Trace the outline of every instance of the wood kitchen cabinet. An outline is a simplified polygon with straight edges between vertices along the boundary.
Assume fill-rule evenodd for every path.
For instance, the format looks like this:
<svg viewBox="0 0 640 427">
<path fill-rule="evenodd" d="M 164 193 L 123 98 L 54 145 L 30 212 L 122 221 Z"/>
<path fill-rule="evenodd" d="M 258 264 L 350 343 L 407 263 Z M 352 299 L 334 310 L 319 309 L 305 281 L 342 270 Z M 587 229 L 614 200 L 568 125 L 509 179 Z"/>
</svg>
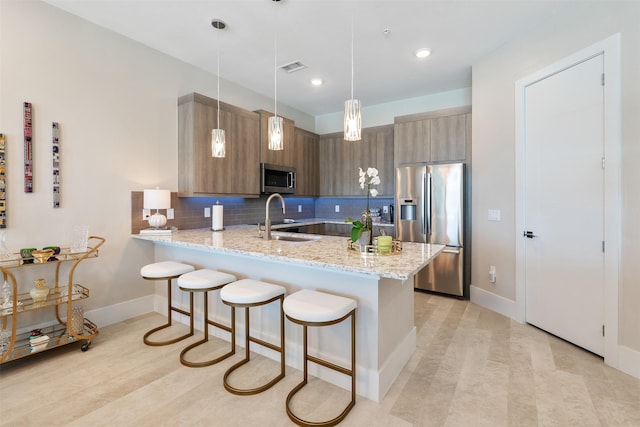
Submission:
<svg viewBox="0 0 640 427">
<path fill-rule="evenodd" d="M 395 118 L 394 125 L 394 160 L 395 166 L 411 163 L 449 161 L 470 161 L 470 147 L 471 135 L 470 131 L 471 113 L 471 107 L 455 108 L 405 116 Z"/>
<path fill-rule="evenodd" d="M 296 184 L 295 195 L 314 197 L 319 194 L 319 136 L 311 132 L 298 128 L 294 128 L 294 135 L 292 147 L 294 154 L 293 166 L 296 168 Z"/>
<path fill-rule="evenodd" d="M 217 127 L 217 100 L 195 93 L 178 98 L 178 196 L 193 196 L 232 195 L 250 197 L 258 197 L 260 193 L 260 174 L 259 170 L 260 156 L 259 138 L 260 134 L 260 118 L 259 114 L 220 102 L 220 127 L 226 131 L 226 158 L 213 158 L 211 150 L 211 130 Z"/>
<path fill-rule="evenodd" d="M 392 196 L 394 191 L 393 132 L 393 126 L 387 125 L 362 129 L 362 139 L 358 141 L 344 141 L 342 132 L 324 135 L 320 136 L 320 196 L 366 196 L 365 192 L 360 187 L 358 181 L 358 168 L 365 170 L 369 167 L 374 167 L 378 169 L 381 183 L 377 188 L 380 196 Z"/>
<path fill-rule="evenodd" d="M 293 166 L 296 160 L 295 137 L 295 125 L 294 121 L 283 117 L 283 136 L 284 146 L 283 150 L 274 151 L 268 149 L 268 119 L 274 115 L 272 112 L 261 110 L 256 111 L 260 118 L 260 144 L 261 162 L 264 163 L 283 166 Z"/>
</svg>

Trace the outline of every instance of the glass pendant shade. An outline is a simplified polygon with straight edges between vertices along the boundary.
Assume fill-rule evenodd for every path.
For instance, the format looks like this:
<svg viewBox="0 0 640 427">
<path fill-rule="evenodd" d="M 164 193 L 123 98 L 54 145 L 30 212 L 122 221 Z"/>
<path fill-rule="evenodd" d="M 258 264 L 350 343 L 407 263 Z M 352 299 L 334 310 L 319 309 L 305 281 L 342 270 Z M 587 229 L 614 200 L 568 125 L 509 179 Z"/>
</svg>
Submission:
<svg viewBox="0 0 640 427">
<path fill-rule="evenodd" d="M 344 128 L 344 139 L 348 141 L 357 141 L 361 139 L 361 107 L 360 100 L 354 99 L 345 101 Z"/>
<path fill-rule="evenodd" d="M 268 149 L 277 151 L 278 150 L 283 150 L 283 118 L 278 116 L 273 116 L 268 118 Z"/>
<path fill-rule="evenodd" d="M 225 145 L 226 147 L 225 136 L 225 131 L 222 129 L 213 129 L 211 132 L 211 140 L 212 156 L 218 158 L 224 158 L 226 154 Z"/>
</svg>

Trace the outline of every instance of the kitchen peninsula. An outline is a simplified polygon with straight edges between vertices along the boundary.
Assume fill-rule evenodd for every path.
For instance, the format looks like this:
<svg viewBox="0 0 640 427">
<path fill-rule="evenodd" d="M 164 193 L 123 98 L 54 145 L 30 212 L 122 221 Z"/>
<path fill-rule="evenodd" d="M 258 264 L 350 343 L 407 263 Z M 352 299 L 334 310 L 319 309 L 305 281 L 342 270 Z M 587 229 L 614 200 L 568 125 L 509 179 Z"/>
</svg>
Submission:
<svg viewBox="0 0 640 427">
<path fill-rule="evenodd" d="M 347 249 L 347 239 L 341 237 L 274 232 L 274 239 L 266 240 L 259 237 L 255 226 L 231 226 L 221 232 L 200 229 L 176 231 L 170 236 L 132 235 L 133 238 L 153 242 L 155 261 L 173 260 L 192 264 L 198 268 L 209 268 L 234 274 L 239 278 L 251 278 L 286 286 L 288 294 L 304 288 L 324 291 L 352 298 L 359 302 L 356 315 L 357 351 L 357 394 L 380 402 L 415 350 L 416 344 L 416 332 L 413 315 L 413 276 L 443 250 L 444 246 L 404 242 L 401 253 L 391 255 L 365 256 Z M 339 364 L 346 364 L 350 356 L 346 340 L 349 335 L 349 324 L 341 324 L 320 330 L 310 329 L 310 349 Z M 262 339 L 277 341 L 278 321 L 277 307 L 268 306 L 254 309 L 262 311 L 257 315 L 252 315 L 252 332 Z M 298 369 L 302 368 L 301 329 L 286 321 L 286 363 Z M 229 324 L 229 308 L 211 296 L 210 301 L 210 318 Z M 310 374 L 347 388 L 347 380 L 310 364 Z M 162 302 L 167 287 L 158 285 L 156 289 L 156 311 L 162 311 L 167 304 Z M 237 341 L 243 346 L 242 336 L 244 316 L 238 316 Z M 188 296 L 174 294 L 174 303 L 188 305 Z M 263 351 L 266 356 L 273 357 L 267 349 Z M 202 319 L 201 313 L 196 313 L 196 319 Z M 196 311 L 203 305 L 196 302 Z"/>
</svg>

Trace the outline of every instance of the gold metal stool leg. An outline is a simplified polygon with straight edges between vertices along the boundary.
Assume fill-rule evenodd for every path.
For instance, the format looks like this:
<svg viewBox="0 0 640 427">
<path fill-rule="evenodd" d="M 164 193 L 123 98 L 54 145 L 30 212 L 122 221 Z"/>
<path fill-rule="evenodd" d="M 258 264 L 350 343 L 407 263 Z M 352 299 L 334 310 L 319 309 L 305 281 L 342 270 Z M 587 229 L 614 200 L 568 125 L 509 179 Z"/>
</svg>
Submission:
<svg viewBox="0 0 640 427">
<path fill-rule="evenodd" d="M 167 277 L 167 287 L 168 291 L 167 298 L 167 315 L 168 319 L 167 323 L 158 327 L 152 329 L 143 335 L 143 340 L 146 345 L 153 346 L 160 346 L 169 345 L 190 337 L 194 335 L 193 303 L 193 293 L 190 293 L 190 311 L 188 312 L 177 307 L 173 307 L 172 303 L 171 280 L 176 278 L 179 276 Z M 175 338 L 163 341 L 152 341 L 148 338 L 156 332 L 169 327 L 172 326 L 172 312 L 176 312 L 190 317 L 190 328 L 189 333 Z M 159 280 L 156 278 L 151 278 L 143 277 L 148 280 Z"/>
<path fill-rule="evenodd" d="M 235 354 L 235 309 L 232 307 L 231 314 L 231 327 L 219 323 L 208 319 L 208 300 L 209 290 L 218 290 L 223 286 L 220 286 L 215 288 L 204 291 L 204 338 L 196 343 L 191 344 L 183 349 L 180 354 L 180 360 L 183 365 L 190 367 L 201 367 L 210 366 L 223 360 Z M 193 362 L 186 360 L 185 356 L 187 352 L 200 345 L 208 342 L 209 338 L 208 330 L 209 324 L 231 333 L 231 347 L 230 351 L 216 358 L 201 362 Z M 189 293 L 193 296 L 193 291 Z"/>
<path fill-rule="evenodd" d="M 223 378 L 223 382 L 225 389 L 231 393 L 239 395 L 250 395 L 257 394 L 270 388 L 285 376 L 285 347 L 284 324 L 284 313 L 282 307 L 284 295 L 280 295 L 269 300 L 263 302 L 252 304 L 237 304 L 224 301 L 224 303 L 230 305 L 232 309 L 245 307 L 245 358 L 232 366 L 226 371 Z M 280 374 L 264 385 L 249 389 L 240 389 L 232 386 L 228 383 L 228 379 L 232 372 L 250 361 L 250 341 L 281 353 L 280 369 Z M 250 336 L 250 323 L 249 308 L 259 306 L 266 305 L 279 299 L 280 307 L 280 335 L 281 339 L 279 347 L 275 345 Z"/>
<path fill-rule="evenodd" d="M 302 322 L 287 315 L 288 320 L 303 326 L 303 380 L 290 391 L 286 399 L 286 410 L 287 414 L 292 421 L 298 425 L 306 427 L 314 427 L 319 426 L 328 427 L 337 425 L 344 419 L 355 405 L 356 401 L 356 380 L 355 376 L 356 360 L 355 309 L 338 320 L 326 322 Z M 334 370 L 351 377 L 351 400 L 340 414 L 336 417 L 330 420 L 324 421 L 307 421 L 294 414 L 290 407 L 291 401 L 296 393 L 302 389 L 308 382 L 308 363 L 309 361 Z M 327 326 L 340 323 L 349 317 L 351 317 L 351 369 L 348 369 L 310 355 L 308 353 L 308 326 Z"/>
</svg>

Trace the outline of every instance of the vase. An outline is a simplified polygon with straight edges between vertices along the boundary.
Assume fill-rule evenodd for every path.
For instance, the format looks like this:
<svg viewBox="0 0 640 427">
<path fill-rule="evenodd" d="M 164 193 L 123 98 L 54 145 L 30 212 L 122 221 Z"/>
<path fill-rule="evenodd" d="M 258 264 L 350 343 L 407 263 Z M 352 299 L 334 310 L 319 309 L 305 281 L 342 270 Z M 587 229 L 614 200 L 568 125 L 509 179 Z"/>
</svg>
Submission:
<svg viewBox="0 0 640 427">
<path fill-rule="evenodd" d="M 79 306 L 74 306 L 72 309 L 71 325 L 71 329 L 74 333 L 78 335 L 82 335 L 84 331 L 84 311 L 83 307 Z"/>
<path fill-rule="evenodd" d="M 371 231 L 367 230 L 363 230 L 357 242 L 361 247 L 361 251 L 365 251 L 363 246 L 372 244 L 371 243 Z"/>
<path fill-rule="evenodd" d="M 34 302 L 40 303 L 46 300 L 50 292 L 50 288 L 45 285 L 45 279 L 40 278 L 35 280 L 35 287 L 29 291 L 30 295 Z"/>
<path fill-rule="evenodd" d="M 358 242 L 361 244 L 372 245 L 372 236 L 373 222 L 370 213 L 369 209 L 366 209 L 363 213 L 362 218 L 362 222 L 364 226 L 361 237 Z M 364 237 L 366 232 L 367 235 L 366 243 L 360 243 L 363 235 Z"/>
</svg>

